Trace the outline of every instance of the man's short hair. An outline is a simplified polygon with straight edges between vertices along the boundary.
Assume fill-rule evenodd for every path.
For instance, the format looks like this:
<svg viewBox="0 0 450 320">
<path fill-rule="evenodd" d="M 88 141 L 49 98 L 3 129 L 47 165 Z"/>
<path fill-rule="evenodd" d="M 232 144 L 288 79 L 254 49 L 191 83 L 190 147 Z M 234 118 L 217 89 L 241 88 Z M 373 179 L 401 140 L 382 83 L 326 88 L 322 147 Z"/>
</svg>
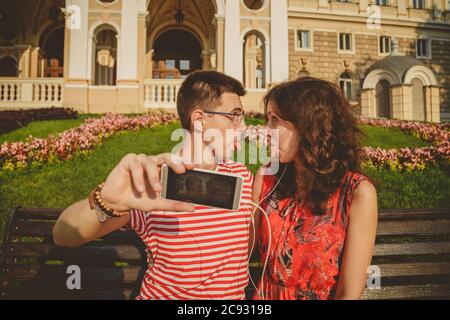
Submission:
<svg viewBox="0 0 450 320">
<path fill-rule="evenodd" d="M 179 91 L 177 99 L 177 108 L 181 123 L 184 129 L 191 130 L 190 121 L 192 113 L 196 108 L 207 111 L 214 111 L 217 107 L 221 105 L 221 96 L 225 93 L 234 93 L 241 97 L 245 95 L 246 91 L 242 84 L 237 80 L 220 72 L 212 71 L 197 71 L 190 74 L 183 83 Z"/>
</svg>

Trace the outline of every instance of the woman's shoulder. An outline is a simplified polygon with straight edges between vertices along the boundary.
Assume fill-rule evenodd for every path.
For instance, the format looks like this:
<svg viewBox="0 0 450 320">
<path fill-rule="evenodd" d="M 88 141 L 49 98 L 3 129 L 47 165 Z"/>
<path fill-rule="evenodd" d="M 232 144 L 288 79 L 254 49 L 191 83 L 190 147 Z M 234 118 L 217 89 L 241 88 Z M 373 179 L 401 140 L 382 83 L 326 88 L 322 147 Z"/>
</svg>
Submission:
<svg viewBox="0 0 450 320">
<path fill-rule="evenodd" d="M 344 186 L 348 186 L 356 192 L 358 189 L 362 190 L 366 190 L 375 189 L 376 191 L 376 185 L 374 181 L 368 176 L 362 173 L 353 171 L 348 171 L 344 177 L 342 185 Z"/>
</svg>

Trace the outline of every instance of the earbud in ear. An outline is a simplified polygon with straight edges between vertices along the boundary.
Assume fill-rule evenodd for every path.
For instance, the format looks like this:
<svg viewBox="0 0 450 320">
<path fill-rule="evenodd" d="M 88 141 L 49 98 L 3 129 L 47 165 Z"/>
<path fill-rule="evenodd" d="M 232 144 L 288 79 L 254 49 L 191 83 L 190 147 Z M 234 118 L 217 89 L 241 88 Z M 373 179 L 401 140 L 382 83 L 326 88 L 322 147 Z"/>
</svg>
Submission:
<svg viewBox="0 0 450 320">
<path fill-rule="evenodd" d="M 194 125 L 195 129 L 201 131 L 203 129 L 203 125 L 202 121 L 198 120 L 194 122 Z"/>
</svg>

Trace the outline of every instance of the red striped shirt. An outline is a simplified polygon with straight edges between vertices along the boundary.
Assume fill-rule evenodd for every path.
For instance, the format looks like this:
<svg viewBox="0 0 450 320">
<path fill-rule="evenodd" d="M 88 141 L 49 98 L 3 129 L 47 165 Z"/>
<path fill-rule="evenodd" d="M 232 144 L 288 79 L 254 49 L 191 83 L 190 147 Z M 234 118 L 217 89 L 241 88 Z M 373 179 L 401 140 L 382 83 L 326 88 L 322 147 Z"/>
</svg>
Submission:
<svg viewBox="0 0 450 320">
<path fill-rule="evenodd" d="M 139 210 L 132 210 L 130 227 L 135 230 L 147 247 L 150 264 L 145 275 L 138 300 L 181 299 L 245 299 L 245 289 L 248 284 L 248 246 L 252 207 L 251 202 L 251 194 L 253 179 L 252 173 L 244 165 L 229 161 L 217 167 L 218 172 L 237 174 L 244 178 L 242 196 L 239 210 L 234 211 L 202 206 L 196 206 L 195 213 L 179 212 L 156 212 L 146 213 Z"/>
</svg>

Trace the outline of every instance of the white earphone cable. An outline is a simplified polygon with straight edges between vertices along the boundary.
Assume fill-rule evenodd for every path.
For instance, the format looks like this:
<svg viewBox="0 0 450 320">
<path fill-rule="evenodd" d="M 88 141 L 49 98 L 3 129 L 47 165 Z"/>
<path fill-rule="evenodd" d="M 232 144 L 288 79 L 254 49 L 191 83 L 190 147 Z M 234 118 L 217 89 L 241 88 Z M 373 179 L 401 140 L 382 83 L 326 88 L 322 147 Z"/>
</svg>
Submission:
<svg viewBox="0 0 450 320">
<path fill-rule="evenodd" d="M 262 294 L 258 288 L 255 284 L 248 268 L 248 274 L 251 282 L 258 294 L 258 296 L 265 300 L 264 291 L 264 277 L 268 263 L 272 238 L 270 222 L 267 212 L 260 205 L 270 196 L 271 196 L 283 179 L 287 169 L 287 165 L 277 183 L 271 191 L 257 204 L 252 201 L 249 202 L 255 207 L 251 214 L 251 222 L 253 226 L 253 239 L 251 248 L 248 259 L 248 264 L 250 261 L 256 241 L 256 235 L 254 215 L 255 215 L 257 209 L 259 209 L 263 214 L 266 220 L 268 229 L 268 238 L 267 251 L 261 277 L 261 288 Z"/>
</svg>

